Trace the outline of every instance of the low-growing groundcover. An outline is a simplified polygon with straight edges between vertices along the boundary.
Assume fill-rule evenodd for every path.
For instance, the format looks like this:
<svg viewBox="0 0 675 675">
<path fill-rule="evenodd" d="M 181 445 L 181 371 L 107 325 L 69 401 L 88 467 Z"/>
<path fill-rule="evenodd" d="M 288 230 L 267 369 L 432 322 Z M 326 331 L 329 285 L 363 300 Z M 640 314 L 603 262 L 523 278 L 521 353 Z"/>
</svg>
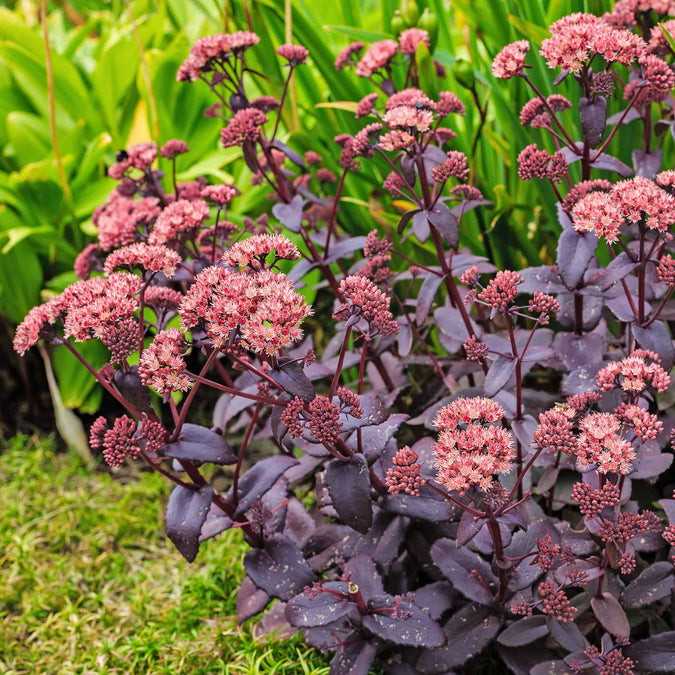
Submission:
<svg viewBox="0 0 675 675">
<path fill-rule="evenodd" d="M 9 675 L 161 674 L 170 675 L 255 675 L 259 673 L 327 675 L 327 660 L 297 639 L 254 639 L 250 625 L 240 628 L 236 621 L 236 589 L 243 575 L 241 560 L 244 547 L 240 534 L 234 531 L 211 546 L 195 573 L 167 547 L 161 525 L 167 490 L 165 482 L 155 474 L 133 472 L 122 478 L 82 467 L 78 457 L 55 452 L 55 444 L 50 440 L 20 436 L 1 446 L 0 464 L 0 672 Z"/>
<path fill-rule="evenodd" d="M 120 415 L 95 419 L 89 441 L 111 467 L 139 458 L 174 484 L 165 512 L 166 535 L 189 563 L 223 534 L 240 530 L 248 547 L 236 607 L 239 622 L 262 614 L 261 625 L 283 618 L 315 648 L 332 653 L 330 675 L 367 675 L 374 666 L 391 675 L 450 675 L 494 654 L 515 675 L 625 675 L 675 672 L 673 599 L 675 527 L 672 463 L 675 262 L 671 231 L 675 221 L 675 170 L 664 164 L 664 150 L 674 139 L 674 46 L 670 3 L 620 0 L 610 15 L 570 14 L 550 25 L 550 37 L 505 44 L 492 61 L 493 86 L 523 85 L 533 93 L 518 118 L 534 142 L 513 149 L 521 182 L 544 181 L 553 193 L 560 227 L 555 264 L 503 270 L 461 243 L 467 223 L 489 203 L 473 176 L 472 158 L 453 147 L 468 105 L 481 105 L 473 82 L 467 102 L 445 87 L 446 67 L 419 60 L 433 51 L 435 27 L 408 26 L 391 39 L 352 43 L 335 56 L 337 77 L 361 77 L 372 91 L 351 105 L 362 130 L 336 136 L 334 145 L 297 151 L 279 123 L 295 76 L 312 56 L 302 44 L 282 44 L 276 52 L 288 75 L 280 100 L 269 95 L 248 56 L 270 37 L 245 30 L 199 38 L 177 73 L 177 87 L 207 87 L 213 98 L 204 115 L 223 120 L 219 140 L 224 149 L 235 148 L 256 186 L 266 186 L 270 208 L 261 214 L 246 211 L 246 188 L 197 180 L 178 183 L 176 166 L 190 149 L 181 138 L 141 143 L 120 151 L 108 173 L 119 185 L 93 215 L 99 238 L 75 260 L 78 281 L 30 312 L 15 333 L 14 348 L 23 355 L 40 341 L 71 353 L 120 406 Z M 376 167 L 400 217 L 394 232 L 376 228 L 358 237 L 345 226 L 341 205 L 349 201 L 349 180 L 366 165 Z M 104 345 L 110 360 L 99 368 L 88 361 L 80 344 L 92 342 Z M 630 165 L 616 157 L 620 142 L 631 146 Z M 218 466 L 232 466 L 227 482 L 218 481 Z M 566 81 L 566 93 L 542 94 Z M 211 424 L 198 423 L 212 404 Z"/>
</svg>

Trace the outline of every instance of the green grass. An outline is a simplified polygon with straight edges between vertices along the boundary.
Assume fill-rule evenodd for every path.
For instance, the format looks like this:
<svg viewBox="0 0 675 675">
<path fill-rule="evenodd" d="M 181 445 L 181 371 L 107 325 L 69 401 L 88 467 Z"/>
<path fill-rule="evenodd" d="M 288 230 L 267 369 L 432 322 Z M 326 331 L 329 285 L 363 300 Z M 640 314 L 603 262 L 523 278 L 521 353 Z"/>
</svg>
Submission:
<svg viewBox="0 0 675 675">
<path fill-rule="evenodd" d="M 271 638 L 255 640 L 251 622 L 240 629 L 235 620 L 236 593 L 243 574 L 242 559 L 245 546 L 239 532 L 230 532 L 204 545 L 195 563 L 187 564 L 164 536 L 162 517 L 169 489 L 159 475 L 145 473 L 124 479 L 84 467 L 75 456 L 55 453 L 52 441 L 23 436 L 3 445 L 0 461 L 0 667 L 2 674 L 172 674 L 211 675 L 278 674 L 327 675 L 327 659 L 304 646 L 299 636 L 286 640 Z"/>
</svg>

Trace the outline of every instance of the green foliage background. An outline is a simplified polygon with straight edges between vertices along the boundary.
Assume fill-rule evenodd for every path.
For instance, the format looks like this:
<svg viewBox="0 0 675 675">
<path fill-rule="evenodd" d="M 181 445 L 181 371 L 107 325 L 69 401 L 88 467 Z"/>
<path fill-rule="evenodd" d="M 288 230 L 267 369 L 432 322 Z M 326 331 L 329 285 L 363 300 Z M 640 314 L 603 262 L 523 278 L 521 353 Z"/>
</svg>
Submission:
<svg viewBox="0 0 675 675">
<path fill-rule="evenodd" d="M 177 83 L 174 74 L 197 36 L 249 27 L 263 38 L 252 54 L 256 66 L 266 77 L 255 80 L 263 93 L 279 96 L 284 77 L 275 51 L 290 29 L 293 41 L 310 49 L 310 65 L 297 71 L 293 105 L 285 111 L 286 142 L 301 151 L 312 149 L 323 154 L 330 169 L 338 166 L 334 135 L 364 126 L 353 115 L 353 104 L 369 91 L 369 83 L 350 72 L 335 73 L 333 62 L 339 49 L 355 38 L 367 43 L 392 36 L 391 21 L 398 4 L 389 0 L 291 0 L 289 13 L 285 0 L 83 0 L 60 0 L 46 5 L 53 69 L 55 122 L 63 172 L 61 176 L 52 141 L 44 43 L 39 2 L 28 0 L 0 8 L 0 312 L 10 324 L 19 322 L 30 308 L 74 280 L 73 259 L 94 233 L 90 215 L 115 186 L 105 173 L 117 150 L 139 141 L 183 138 L 192 148 L 180 165 L 181 181 L 204 175 L 214 182 L 235 181 L 245 195 L 235 204 L 239 217 L 269 208 L 263 188 L 250 187 L 250 173 L 239 159 L 239 150 L 218 148 L 219 120 L 203 118 L 203 110 L 211 103 L 206 85 Z M 521 81 L 496 81 L 490 74 L 491 59 L 504 44 L 523 37 L 540 44 L 551 22 L 573 11 L 603 12 L 611 8 L 610 0 L 404 0 L 400 9 L 412 22 L 428 7 L 438 18 L 438 35 L 431 54 L 418 52 L 419 72 L 431 74 L 434 58 L 448 70 L 444 88 L 454 91 L 467 103 L 467 116 L 460 121 L 454 147 L 469 154 L 475 139 L 476 150 L 471 166 L 477 185 L 494 205 L 472 214 L 462 233 L 462 243 L 490 256 L 499 267 L 517 267 L 551 261 L 559 231 L 550 187 L 518 180 L 515 157 L 528 142 L 547 144 L 542 136 L 527 134 L 518 122 L 519 109 L 530 96 Z M 375 227 L 391 231 L 406 204 L 393 202 L 380 188 L 387 166 L 368 161 L 360 173 L 349 176 L 339 218 L 344 228 L 362 234 Z M 100 405 L 100 391 L 69 354 L 56 354 L 55 367 L 65 405 L 92 412 Z M 479 132 L 479 112 L 470 92 L 454 79 L 458 58 L 476 80 L 479 102 L 488 101 L 488 120 Z M 552 93 L 553 75 L 533 53 L 534 77 L 544 92 Z M 86 345 L 92 364 L 107 360 L 100 346 Z M 629 152 L 615 140 L 608 150 L 630 164 Z M 407 244 L 422 261 L 432 254 L 411 239 Z M 664 166 L 673 165 L 672 138 L 664 146 Z M 564 94 L 573 83 L 564 81 L 557 91 Z M 436 94 L 432 76 L 428 76 L 429 94 Z M 620 108 L 621 101 L 612 101 L 613 111 Z"/>
</svg>

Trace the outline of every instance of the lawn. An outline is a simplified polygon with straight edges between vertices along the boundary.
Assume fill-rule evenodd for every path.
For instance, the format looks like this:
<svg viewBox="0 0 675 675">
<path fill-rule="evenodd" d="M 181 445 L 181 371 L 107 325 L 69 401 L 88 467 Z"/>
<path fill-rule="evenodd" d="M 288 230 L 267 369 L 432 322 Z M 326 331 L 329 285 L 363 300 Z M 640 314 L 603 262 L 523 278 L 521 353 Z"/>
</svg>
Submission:
<svg viewBox="0 0 675 675">
<path fill-rule="evenodd" d="M 241 560 L 245 549 L 239 532 L 229 532 L 204 546 L 195 564 L 185 562 L 163 535 L 163 510 L 167 497 L 167 486 L 157 474 L 112 476 L 106 471 L 88 468 L 75 456 L 57 453 L 53 440 L 21 435 L 3 444 L 0 468 L 0 671 L 6 675 L 45 673 L 62 675 L 103 673 L 146 674 L 287 674 L 322 675 L 328 672 L 327 659 L 303 646 L 298 636 L 289 640 L 254 638 L 252 622 L 240 628 L 235 619 L 236 593 L 243 575 Z"/>
</svg>

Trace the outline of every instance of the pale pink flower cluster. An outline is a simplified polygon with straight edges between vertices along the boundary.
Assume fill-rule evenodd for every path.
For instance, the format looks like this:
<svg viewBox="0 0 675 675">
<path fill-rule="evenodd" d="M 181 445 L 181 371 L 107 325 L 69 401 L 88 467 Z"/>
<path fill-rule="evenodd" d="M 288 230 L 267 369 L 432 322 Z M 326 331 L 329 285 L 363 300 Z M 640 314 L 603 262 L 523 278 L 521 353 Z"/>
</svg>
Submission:
<svg viewBox="0 0 675 675">
<path fill-rule="evenodd" d="M 626 28 L 633 28 L 639 20 L 638 14 L 653 11 L 657 14 L 662 15 L 671 15 L 675 14 L 675 2 L 672 0 L 617 0 L 614 5 L 611 12 L 604 15 L 603 19 L 616 26 Z"/>
<path fill-rule="evenodd" d="M 121 152 L 118 156 L 118 160 L 116 164 L 109 168 L 108 175 L 112 178 L 119 180 L 123 178 L 131 169 L 134 169 L 145 172 L 149 170 L 151 165 L 157 157 L 157 145 L 152 142 L 147 142 L 132 146 L 126 151 Z"/>
<path fill-rule="evenodd" d="M 375 71 L 387 67 L 393 58 L 398 54 L 399 48 L 398 43 L 390 39 L 386 39 L 374 43 L 368 48 L 357 64 L 356 69 L 356 74 L 360 77 L 371 77 Z"/>
<path fill-rule="evenodd" d="M 441 432 L 434 447 L 438 481 L 449 490 L 455 490 L 462 493 L 473 486 L 485 491 L 494 486 L 494 474 L 505 474 L 509 472 L 514 458 L 514 442 L 511 433 L 495 423 L 500 422 L 504 415 L 504 410 L 495 402 L 485 398 L 459 398 L 451 404 L 440 409 L 433 423 Z"/>
<path fill-rule="evenodd" d="M 657 185 L 654 181 L 640 177 L 616 183 L 610 192 L 592 192 L 578 202 L 572 211 L 575 230 L 582 232 L 593 231 L 597 236 L 605 238 L 608 243 L 616 242 L 619 238 L 621 225 L 627 221 L 632 224 L 644 223 L 646 227 L 667 234 L 675 220 L 675 198 Z"/>
<path fill-rule="evenodd" d="M 507 270 L 502 271 L 498 271 L 495 276 L 481 292 L 478 296 L 479 300 L 496 310 L 505 311 L 510 303 L 514 300 L 518 293 L 517 285 L 523 282 L 523 278 L 518 272 Z"/>
<path fill-rule="evenodd" d="M 240 31 L 230 34 L 216 34 L 200 38 L 194 44 L 188 57 L 179 68 L 177 75 L 177 81 L 194 81 L 203 73 L 213 71 L 216 62 L 242 53 L 249 47 L 258 43 L 260 39 L 256 34 L 249 31 Z"/>
<path fill-rule="evenodd" d="M 385 336 L 397 334 L 400 329 L 389 308 L 390 304 L 389 298 L 371 281 L 363 276 L 351 275 L 342 280 L 339 287 L 340 294 L 352 303 L 350 305 L 343 305 L 334 312 L 334 316 L 339 319 L 352 315 L 354 311 L 358 312 L 367 322 L 381 334 Z"/>
<path fill-rule="evenodd" d="M 188 230 L 195 230 L 202 226 L 209 215 L 209 206 L 202 198 L 194 200 L 178 200 L 168 205 L 161 213 L 157 219 L 148 240 L 150 244 L 163 244 L 175 238 L 178 233 Z"/>
<path fill-rule="evenodd" d="M 364 47 L 364 43 L 359 41 L 348 44 L 349 45 L 340 51 L 335 61 L 335 69 L 339 71 L 350 65 L 355 65 L 358 56 Z"/>
<path fill-rule="evenodd" d="M 506 45 L 495 57 L 492 64 L 492 74 L 496 77 L 502 79 L 508 79 L 522 74 L 524 69 L 526 56 L 530 49 L 530 43 L 526 40 L 521 40 Z"/>
<path fill-rule="evenodd" d="M 148 197 L 136 201 L 128 197 L 123 196 L 117 191 L 113 191 L 104 205 L 96 209 L 92 217 L 93 224 L 97 226 L 99 243 L 102 250 L 106 251 L 132 243 L 137 239 L 139 226 L 149 224 L 157 218 L 161 212 L 158 198 Z"/>
<path fill-rule="evenodd" d="M 399 39 L 400 50 L 402 54 L 410 55 L 414 55 L 419 45 L 424 44 L 428 47 L 430 47 L 430 40 L 428 32 L 422 29 L 414 27 L 403 30 L 400 34 L 398 39 Z"/>
<path fill-rule="evenodd" d="M 420 108 L 410 105 L 398 105 L 387 110 L 383 118 L 384 121 L 390 129 L 402 128 L 405 129 L 414 129 L 420 132 L 424 132 L 429 131 L 433 123 L 434 119 L 433 111 L 425 108 Z"/>
<path fill-rule="evenodd" d="M 439 100 L 435 108 L 438 115 L 444 117 L 452 113 L 461 115 L 465 115 L 466 109 L 464 103 L 453 93 L 448 91 L 444 91 L 439 93 Z"/>
<path fill-rule="evenodd" d="M 169 159 L 173 159 L 179 155 L 189 152 L 189 147 L 184 141 L 177 139 L 173 139 L 166 142 L 162 147 L 160 153 L 162 157 Z"/>
<path fill-rule="evenodd" d="M 597 385 L 601 391 L 607 391 L 611 389 L 620 389 L 631 394 L 638 394 L 650 387 L 663 394 L 669 387 L 671 380 L 669 375 L 662 366 L 659 356 L 654 352 L 643 350 L 636 350 L 627 357 L 619 361 L 612 362 L 599 371 L 597 375 Z"/>
<path fill-rule="evenodd" d="M 368 94 L 361 99 L 357 105 L 355 116 L 357 120 L 368 115 L 372 113 L 375 108 L 375 104 L 378 97 L 378 92 Z"/>
<path fill-rule="evenodd" d="M 664 28 L 671 36 L 675 34 L 675 19 L 671 19 L 653 27 L 651 30 L 648 46 L 648 52 L 658 54 L 665 56 L 670 52 L 669 42 L 664 32 Z"/>
<path fill-rule="evenodd" d="M 600 474 L 615 473 L 626 474 L 630 472 L 635 455 L 635 450 L 631 443 L 621 437 L 622 425 L 618 417 L 610 413 L 590 413 L 579 422 L 580 433 L 576 451 L 577 462 L 582 472 L 594 467 Z"/>
<path fill-rule="evenodd" d="M 382 134 L 379 138 L 378 142 L 378 146 L 383 150 L 392 152 L 404 149 L 410 146 L 415 140 L 414 136 L 406 131 L 397 128 L 396 130 Z"/>
<path fill-rule="evenodd" d="M 303 335 L 299 324 L 312 312 L 303 297 L 294 290 L 292 283 L 284 273 L 277 274 L 266 268 L 258 272 L 245 272 L 219 267 L 208 267 L 199 274 L 183 300 L 179 309 L 183 329 L 203 328 L 217 349 L 226 348 L 232 340 L 238 340 L 245 349 L 272 356 L 297 341 Z"/>
<path fill-rule="evenodd" d="M 245 240 L 236 243 L 224 252 L 222 259 L 224 263 L 232 267 L 249 267 L 255 270 L 271 267 L 280 259 L 296 260 L 300 257 L 300 253 L 296 245 L 282 235 L 261 234 L 252 236 Z M 273 251 L 275 255 L 274 259 L 269 265 L 266 259 Z"/>
<path fill-rule="evenodd" d="M 608 63 L 616 62 L 626 65 L 639 59 L 644 53 L 646 46 L 641 37 L 626 30 L 615 28 L 601 18 L 591 14 L 575 13 L 562 18 L 550 26 L 551 36 L 543 41 L 540 52 L 550 68 L 559 68 L 577 73 L 595 54 L 599 55 Z"/>
<path fill-rule="evenodd" d="M 308 56 L 309 56 L 309 52 L 303 45 L 283 44 L 277 50 L 277 54 L 288 61 L 292 68 L 305 63 Z"/>
<path fill-rule="evenodd" d="M 458 151 L 450 151 L 446 153 L 448 158 L 441 164 L 433 168 L 431 173 L 433 180 L 440 183 L 444 183 L 452 177 L 454 177 L 462 181 L 467 181 L 470 171 L 468 167 L 468 161 L 466 155 Z"/>
<path fill-rule="evenodd" d="M 173 276 L 177 266 L 181 261 L 180 254 L 162 245 L 150 245 L 139 242 L 116 250 L 107 257 L 104 266 L 104 273 L 108 276 L 120 267 L 139 267 L 144 270 L 155 272 L 161 272 L 168 277 Z"/>
<path fill-rule="evenodd" d="M 139 373 L 142 383 L 161 394 L 167 394 L 178 391 L 187 391 L 192 385 L 193 381 L 185 372 L 186 365 L 184 357 L 186 349 L 185 336 L 178 328 L 170 328 L 158 333 L 154 338 L 152 343 L 144 350 L 139 362 Z"/>
<path fill-rule="evenodd" d="M 213 185 L 207 186 L 201 190 L 201 198 L 209 200 L 220 206 L 228 205 L 237 196 L 241 194 L 237 187 L 231 184 L 223 183 L 225 184 Z"/>
</svg>

